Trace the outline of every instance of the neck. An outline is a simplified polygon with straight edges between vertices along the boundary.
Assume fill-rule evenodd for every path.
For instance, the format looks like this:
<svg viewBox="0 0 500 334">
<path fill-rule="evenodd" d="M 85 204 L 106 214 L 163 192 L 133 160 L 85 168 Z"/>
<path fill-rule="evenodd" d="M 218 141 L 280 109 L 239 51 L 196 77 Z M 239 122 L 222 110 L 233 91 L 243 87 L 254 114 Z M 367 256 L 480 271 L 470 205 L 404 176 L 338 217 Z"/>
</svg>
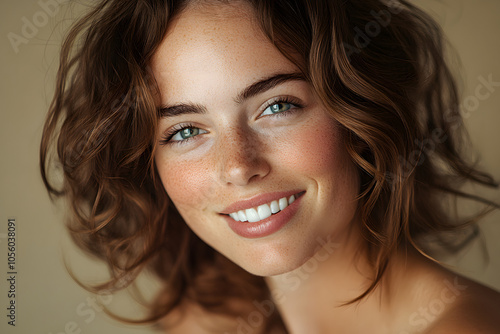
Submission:
<svg viewBox="0 0 500 334">
<path fill-rule="evenodd" d="M 387 282 L 390 276 L 391 266 L 384 279 L 374 291 L 357 303 L 345 305 L 366 291 L 372 281 L 373 273 L 366 256 L 366 249 L 360 234 L 351 232 L 340 240 L 327 240 L 321 243 L 321 247 L 314 256 L 294 271 L 279 275 L 265 278 L 267 283 L 282 317 L 290 333 L 330 333 L 334 332 L 345 333 L 376 333 L 373 328 L 382 329 L 382 333 L 387 333 L 388 319 L 383 315 L 394 315 L 391 305 L 391 296 Z"/>
</svg>

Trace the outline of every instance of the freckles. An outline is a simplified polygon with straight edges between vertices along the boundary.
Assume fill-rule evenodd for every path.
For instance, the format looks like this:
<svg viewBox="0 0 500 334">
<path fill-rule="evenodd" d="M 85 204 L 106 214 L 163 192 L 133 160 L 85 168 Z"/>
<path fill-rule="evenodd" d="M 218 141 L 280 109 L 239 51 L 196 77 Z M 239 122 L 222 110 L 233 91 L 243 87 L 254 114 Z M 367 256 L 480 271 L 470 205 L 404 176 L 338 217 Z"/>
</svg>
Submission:
<svg viewBox="0 0 500 334">
<path fill-rule="evenodd" d="M 165 163 L 158 167 L 163 184 L 167 193 L 177 207 L 179 208 L 187 205 L 192 207 L 200 205 L 210 192 L 209 185 L 207 181 L 208 167 L 199 162 L 195 162 L 185 161 L 186 162 Z"/>
<path fill-rule="evenodd" d="M 283 154 L 288 163 L 292 164 L 301 171 L 313 175 L 324 174 L 331 175 L 339 170 L 345 163 L 346 155 L 342 146 L 338 129 L 332 124 L 327 124 L 330 122 L 316 122 L 297 132 L 291 137 L 287 146 L 288 154 Z"/>
</svg>

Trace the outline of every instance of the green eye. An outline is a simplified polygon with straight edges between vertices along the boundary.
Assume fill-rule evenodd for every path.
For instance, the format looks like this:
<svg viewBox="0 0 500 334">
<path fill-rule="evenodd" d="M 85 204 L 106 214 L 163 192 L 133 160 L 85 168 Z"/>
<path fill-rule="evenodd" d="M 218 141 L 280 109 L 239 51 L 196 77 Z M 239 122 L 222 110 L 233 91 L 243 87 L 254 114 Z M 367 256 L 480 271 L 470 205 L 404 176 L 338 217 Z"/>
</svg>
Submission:
<svg viewBox="0 0 500 334">
<path fill-rule="evenodd" d="M 204 132 L 198 128 L 192 127 L 188 127 L 178 131 L 177 133 L 172 136 L 170 140 L 173 141 L 181 141 L 189 139 L 198 135 L 206 132 Z"/>
<path fill-rule="evenodd" d="M 271 105 L 265 109 L 261 116 L 270 115 L 280 113 L 288 110 L 292 108 L 292 104 L 291 103 L 283 102 L 278 102 Z"/>
</svg>

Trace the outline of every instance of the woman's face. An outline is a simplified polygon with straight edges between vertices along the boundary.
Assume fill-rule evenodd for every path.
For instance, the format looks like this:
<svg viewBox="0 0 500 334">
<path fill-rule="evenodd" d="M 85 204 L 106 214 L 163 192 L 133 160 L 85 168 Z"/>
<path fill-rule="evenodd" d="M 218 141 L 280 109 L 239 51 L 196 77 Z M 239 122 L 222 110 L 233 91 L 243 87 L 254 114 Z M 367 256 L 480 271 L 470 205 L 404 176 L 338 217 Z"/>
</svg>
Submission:
<svg viewBox="0 0 500 334">
<path fill-rule="evenodd" d="M 321 244 L 318 240 L 338 239 L 347 233 L 354 219 L 359 182 L 356 170 L 344 148 L 341 129 L 325 110 L 310 85 L 301 76 L 298 69 L 269 42 L 260 30 L 250 8 L 241 4 L 189 7 L 172 22 L 165 38 L 154 57 L 151 65 L 160 89 L 159 107 L 164 108 L 159 130 L 159 144 L 155 159 L 159 174 L 167 193 L 190 228 L 209 245 L 251 273 L 267 276 L 288 272 L 300 266 L 318 250 Z"/>
</svg>

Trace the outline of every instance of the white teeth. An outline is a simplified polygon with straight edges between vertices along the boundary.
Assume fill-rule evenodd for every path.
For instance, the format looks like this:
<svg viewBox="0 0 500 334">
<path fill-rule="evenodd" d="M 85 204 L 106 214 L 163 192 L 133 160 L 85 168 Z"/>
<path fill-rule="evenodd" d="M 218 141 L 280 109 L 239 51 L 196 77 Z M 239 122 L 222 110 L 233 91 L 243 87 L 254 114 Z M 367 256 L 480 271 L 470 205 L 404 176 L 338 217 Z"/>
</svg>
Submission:
<svg viewBox="0 0 500 334">
<path fill-rule="evenodd" d="M 261 220 L 265 219 L 269 217 L 273 214 L 275 214 L 283 210 L 295 201 L 296 199 L 295 195 L 291 195 L 288 199 L 285 197 L 275 200 L 268 204 L 261 205 L 256 208 L 252 208 L 235 212 L 228 215 L 236 221 L 247 222 L 257 222 Z"/>
<path fill-rule="evenodd" d="M 288 205 L 288 203 L 287 198 L 283 198 L 279 199 L 279 206 L 280 210 L 284 210 Z"/>
<path fill-rule="evenodd" d="M 260 218 L 257 211 L 254 209 L 253 208 L 245 210 L 245 213 L 247 217 L 249 222 L 256 222 L 260 220 Z"/>
<path fill-rule="evenodd" d="M 237 215 L 239 219 L 239 221 L 245 222 L 248 221 L 248 220 L 244 211 L 242 210 L 238 211 L 237 213 L 234 213 L 235 215 L 238 214 Z"/>
<path fill-rule="evenodd" d="M 276 201 L 272 201 L 270 207 L 272 214 L 274 214 L 280 211 L 280 210 L 279 206 L 278 201 L 274 200 Z"/>
<path fill-rule="evenodd" d="M 258 214 L 260 218 L 259 220 L 262 220 L 267 218 L 271 216 L 272 214 L 270 207 L 266 204 L 262 204 L 264 205 L 259 206 L 257 210 Z"/>
</svg>

